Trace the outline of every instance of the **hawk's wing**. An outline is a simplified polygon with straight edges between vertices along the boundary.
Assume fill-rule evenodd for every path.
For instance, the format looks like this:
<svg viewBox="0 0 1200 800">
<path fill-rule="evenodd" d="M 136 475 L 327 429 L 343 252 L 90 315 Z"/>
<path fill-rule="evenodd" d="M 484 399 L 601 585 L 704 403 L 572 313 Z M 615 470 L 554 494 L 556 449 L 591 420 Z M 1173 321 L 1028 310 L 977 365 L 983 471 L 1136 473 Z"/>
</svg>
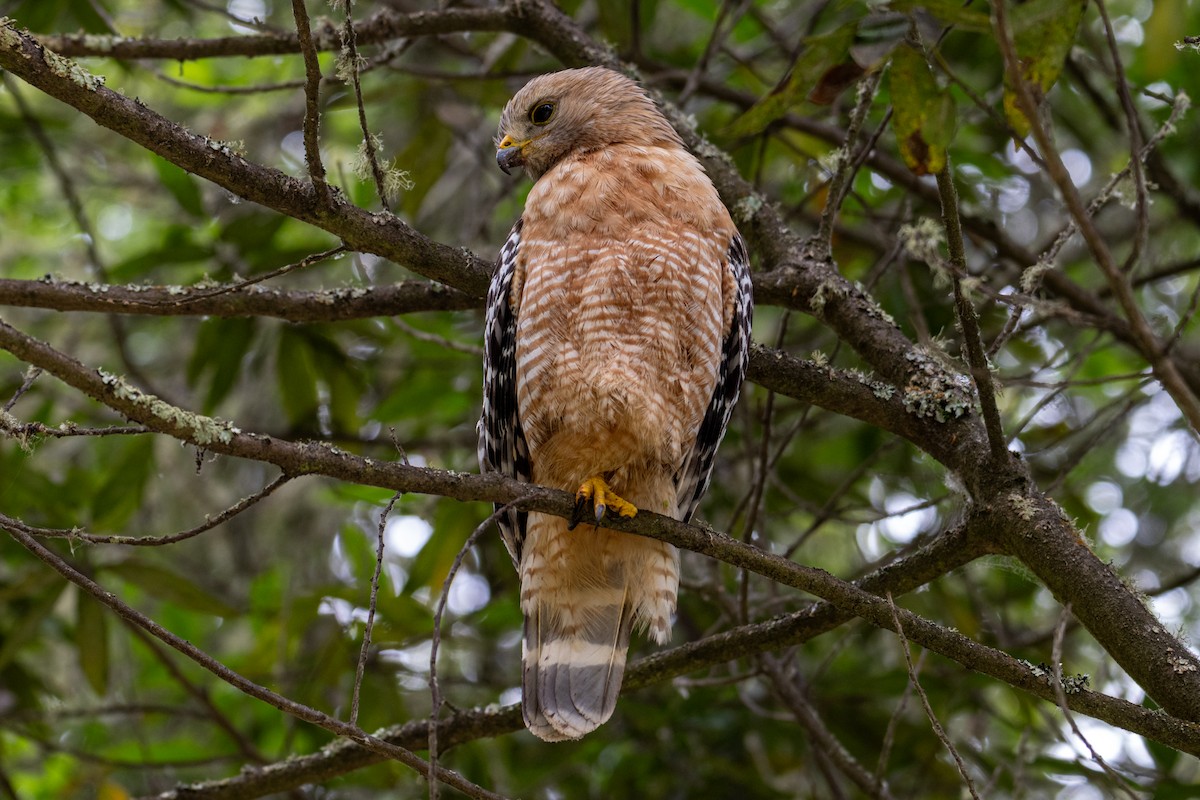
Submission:
<svg viewBox="0 0 1200 800">
<path fill-rule="evenodd" d="M 485 310 L 483 408 L 478 426 L 479 440 L 478 450 L 481 472 L 496 472 L 528 482 L 530 478 L 528 449 L 518 416 L 516 381 L 516 339 L 517 317 L 513 310 L 511 291 L 520 242 L 522 222 L 518 220 L 501 250 L 488 291 Z M 515 565 L 519 567 L 522 546 L 526 531 L 527 513 L 510 509 L 497 519 L 504 542 Z"/>
<path fill-rule="evenodd" d="M 689 521 L 708 487 L 716 453 L 739 395 L 748 364 L 753 303 L 748 254 L 742 237 L 735 233 L 728 252 L 728 265 L 735 282 L 735 299 L 732 319 L 723 343 L 716 385 L 695 440 L 674 477 L 678 508 L 683 521 Z"/>
</svg>

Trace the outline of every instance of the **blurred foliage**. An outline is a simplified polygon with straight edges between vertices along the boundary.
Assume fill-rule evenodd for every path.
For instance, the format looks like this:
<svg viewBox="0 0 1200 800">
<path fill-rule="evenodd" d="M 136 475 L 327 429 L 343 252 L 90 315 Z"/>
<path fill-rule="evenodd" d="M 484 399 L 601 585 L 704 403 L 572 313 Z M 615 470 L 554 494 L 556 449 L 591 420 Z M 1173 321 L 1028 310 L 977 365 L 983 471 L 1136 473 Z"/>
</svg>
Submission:
<svg viewBox="0 0 1200 800">
<path fill-rule="evenodd" d="M 840 145 L 794 119 L 845 126 L 860 75 L 889 68 L 864 126 L 878 153 L 857 171 L 833 240 L 841 272 L 867 286 L 909 337 L 957 353 L 953 309 L 944 280 L 902 251 L 901 227 L 940 213 L 924 175 L 950 158 L 972 236 L 969 265 L 987 340 L 998 335 L 1010 312 L 996 297 L 1022 286 L 1018 252 L 1042 253 L 1067 220 L 1053 187 L 1011 142 L 1016 117 L 986 5 L 935 0 L 714 3 L 703 0 L 576 0 L 563 7 L 671 99 L 687 86 L 686 110 L 803 232 L 814 229 Z M 322 441 L 371 457 L 473 472 L 480 385 L 479 312 L 301 325 L 271 320 L 97 315 L 4 308 L 5 321 L 179 405 L 232 420 L 244 430 Z M 319 749 L 330 736 L 251 699 L 143 638 L 6 538 L 0 539 L 0 797 L 114 799 L 147 795 Z M 54 546 L 109 590 L 250 679 L 329 713 L 347 718 L 382 510 L 389 492 L 305 477 L 217 529 L 167 547 Z M 1185 638 L 1198 639 L 1194 564 L 1200 563 L 1200 449 L 1135 352 L 1042 291 L 1010 341 L 994 355 L 1006 431 L 1068 514 Z M 0 91 L 0 277 L 180 285 L 257 276 L 339 244 L 325 232 L 236 200 L 7 76 Z M 810 742 L 752 658 L 626 695 L 611 723 L 580 742 L 548 747 L 524 733 L 467 743 L 442 762 L 500 793 L 529 798 L 765 798 L 854 796 L 855 790 Z M 908 444 L 869 426 L 750 387 L 745 392 L 700 516 L 739 537 L 762 447 L 772 458 L 753 535 L 763 546 L 850 579 L 926 541 L 955 521 L 962 502 L 952 475 Z M 490 141 L 503 103 L 526 78 L 561 66 L 537 46 L 509 34 L 478 32 L 397 41 L 362 77 L 366 115 L 386 158 L 413 181 L 393 210 L 432 239 L 491 255 L 519 213 L 529 184 L 496 171 Z M 263 465 L 213 457 L 151 436 L 0 441 L 0 511 L 35 525 L 149 537 L 190 529 L 275 478 Z M 807 698 L 852 755 L 887 778 L 895 797 L 960 797 L 961 779 L 914 698 L 896 637 L 855 622 L 783 654 Z M 392 511 L 359 723 L 368 730 L 425 716 L 432 613 L 450 564 L 488 508 L 404 495 Z M 932 654 L 921 663 L 928 699 L 987 797 L 1102 798 L 1117 791 L 1050 707 Z M 302 176 L 303 61 L 297 55 L 168 62 L 83 59 L 110 86 L 196 131 L 236 145 L 248 158 Z M 1089 198 L 1128 160 L 1129 149 L 1100 14 L 1072 0 L 1035 0 L 1010 6 L 1017 43 L 1076 182 Z M 515 576 L 498 536 L 488 535 L 468 555 L 445 623 L 439 671 L 444 695 L 457 708 L 517 700 L 521 618 Z M 1194 359 L 1200 220 L 1183 202 L 1200 182 L 1193 116 L 1158 151 L 1175 187 L 1160 183 L 1134 284 L 1147 318 L 1166 335 L 1182 323 L 1179 352 Z M 253 35 L 256 24 L 291 30 L 291 5 L 283 0 L 27 0 L 0 3 L 0 11 L 36 33 L 101 32 L 166 39 Z M 1019 566 L 1000 558 L 979 561 L 903 600 L 907 608 L 1034 663 L 1049 661 L 1058 606 Z M 1113 0 L 1107 7 L 1144 129 L 1156 129 L 1175 95 L 1200 96 L 1200 55 L 1173 46 L 1184 32 L 1200 32 L 1200 6 L 1192 0 Z M 1197 760 L 1086 719 L 1083 728 L 1106 759 L 1154 798 L 1196 797 Z M 379 208 L 373 186 L 352 174 L 361 135 L 353 92 L 333 79 L 334 56 L 323 53 L 322 145 L 330 178 L 358 205 Z M 739 575 L 689 554 L 675 635 L 677 645 L 738 625 Z M 105 427 L 121 420 L 44 375 L 10 409 L 20 421 Z M 305 289 L 384 284 L 415 276 L 403 266 L 355 253 L 289 273 L 272 286 Z M 796 354 L 861 366 L 820 323 L 761 306 L 755 337 Z M 426 791 L 412 771 L 390 763 L 354 772 L 288 797 L 407 798 Z M 1090 673 L 1092 687 L 1140 702 L 1143 696 L 1084 632 L 1066 635 L 1064 670 Z M 748 584 L 751 621 L 802 608 L 808 600 L 757 578 Z M 1058 263 L 1073 281 L 1105 298 L 1101 275 L 1082 247 L 1070 241 Z M 1131 213 L 1113 202 L 1099 222 L 1121 258 L 1133 249 Z M 0 403 L 15 395 L 26 377 L 24 365 L 0 351 Z M 408 10 L 405 0 L 354 4 L 360 20 L 382 5 Z"/>
</svg>

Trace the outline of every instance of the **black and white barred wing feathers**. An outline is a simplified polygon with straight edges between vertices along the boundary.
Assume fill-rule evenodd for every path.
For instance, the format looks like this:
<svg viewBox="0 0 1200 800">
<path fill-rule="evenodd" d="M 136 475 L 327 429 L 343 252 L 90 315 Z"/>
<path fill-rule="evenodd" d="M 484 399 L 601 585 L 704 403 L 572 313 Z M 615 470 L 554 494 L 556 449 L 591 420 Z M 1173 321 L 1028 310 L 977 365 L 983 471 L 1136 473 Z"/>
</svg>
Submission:
<svg viewBox="0 0 1200 800">
<path fill-rule="evenodd" d="M 530 469 L 528 449 L 518 416 L 516 378 L 516 342 L 517 318 L 513 308 L 511 292 L 521 238 L 522 221 L 518 220 L 501 250 L 488 291 L 485 310 L 483 408 L 478 427 L 479 438 L 478 453 L 482 473 L 494 472 L 530 482 Z M 527 513 L 510 509 L 499 517 L 498 522 L 502 537 L 515 566 L 519 566 L 527 522 Z"/>
<path fill-rule="evenodd" d="M 680 518 L 685 522 L 690 520 L 709 485 L 716 452 L 724 436 L 745 377 L 749 357 L 753 299 L 749 259 L 745 244 L 740 235 L 735 235 L 729 248 L 727 265 L 733 280 L 735 296 L 732 317 L 723 341 L 716 386 L 692 447 L 674 478 Z"/>
</svg>

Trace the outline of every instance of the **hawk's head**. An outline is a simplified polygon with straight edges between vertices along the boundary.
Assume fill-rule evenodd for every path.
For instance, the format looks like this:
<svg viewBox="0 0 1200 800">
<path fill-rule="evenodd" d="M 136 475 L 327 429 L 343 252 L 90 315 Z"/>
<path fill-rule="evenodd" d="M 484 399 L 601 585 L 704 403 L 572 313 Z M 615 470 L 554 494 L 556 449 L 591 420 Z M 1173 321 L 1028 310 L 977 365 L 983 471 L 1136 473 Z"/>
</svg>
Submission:
<svg viewBox="0 0 1200 800">
<path fill-rule="evenodd" d="M 560 71 L 534 78 L 511 99 L 503 111 L 496 140 L 498 165 L 507 173 L 515 166 L 522 166 L 534 181 L 565 157 L 623 143 L 664 146 L 682 146 L 682 142 L 658 109 L 637 84 L 626 76 L 602 66 Z"/>
</svg>

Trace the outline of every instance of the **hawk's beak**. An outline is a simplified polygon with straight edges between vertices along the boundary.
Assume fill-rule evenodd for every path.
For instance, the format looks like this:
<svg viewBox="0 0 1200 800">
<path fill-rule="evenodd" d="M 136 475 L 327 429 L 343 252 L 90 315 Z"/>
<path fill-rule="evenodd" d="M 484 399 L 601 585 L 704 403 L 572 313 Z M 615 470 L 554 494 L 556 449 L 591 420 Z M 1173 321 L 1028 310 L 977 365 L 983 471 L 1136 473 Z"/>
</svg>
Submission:
<svg viewBox="0 0 1200 800">
<path fill-rule="evenodd" d="M 511 136 L 505 135 L 503 139 L 499 142 L 496 157 L 498 166 L 506 174 L 511 174 L 511 168 L 524 165 L 523 149 L 528 142 L 516 142 Z"/>
</svg>

